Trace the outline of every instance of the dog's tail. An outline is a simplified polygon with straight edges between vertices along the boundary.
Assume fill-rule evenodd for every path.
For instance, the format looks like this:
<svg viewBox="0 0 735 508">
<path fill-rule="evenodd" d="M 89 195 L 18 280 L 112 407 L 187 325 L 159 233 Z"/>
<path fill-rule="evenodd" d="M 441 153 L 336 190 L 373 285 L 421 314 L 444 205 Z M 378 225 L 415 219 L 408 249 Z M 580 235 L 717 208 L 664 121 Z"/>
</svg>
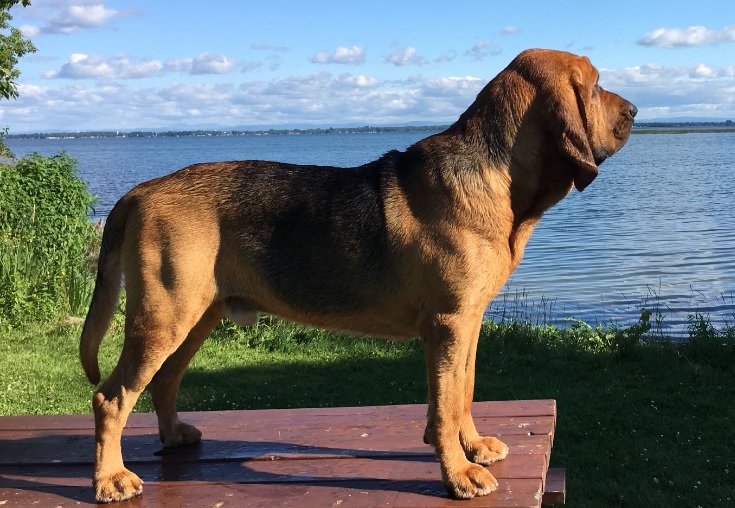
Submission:
<svg viewBox="0 0 735 508">
<path fill-rule="evenodd" d="M 89 310 L 86 317 L 80 339 L 80 359 L 84 370 L 91 383 L 96 385 L 100 380 L 100 372 L 98 362 L 98 351 L 103 338 L 108 328 L 117 303 L 121 285 L 121 248 L 123 243 L 128 207 L 124 198 L 115 205 L 106 221 L 102 237 L 95 285 Z"/>
</svg>

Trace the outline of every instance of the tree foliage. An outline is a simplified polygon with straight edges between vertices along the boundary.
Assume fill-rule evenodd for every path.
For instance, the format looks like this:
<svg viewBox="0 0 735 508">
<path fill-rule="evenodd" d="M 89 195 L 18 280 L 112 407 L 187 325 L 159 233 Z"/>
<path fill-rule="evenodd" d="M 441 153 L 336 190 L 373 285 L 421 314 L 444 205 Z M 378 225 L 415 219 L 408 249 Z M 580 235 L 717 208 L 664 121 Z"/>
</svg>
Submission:
<svg viewBox="0 0 735 508">
<path fill-rule="evenodd" d="M 36 48 L 29 39 L 25 38 L 19 29 L 13 27 L 8 23 L 13 19 L 9 12 L 10 8 L 17 4 L 25 6 L 30 6 L 30 0 L 0 0 L 0 99 L 14 99 L 18 97 L 18 93 L 16 81 L 20 77 L 20 72 L 16 67 L 20 58 L 26 54 L 35 52 Z M 12 155 L 5 144 L 3 138 L 8 128 L 0 129 L 0 156 L 8 156 Z"/>
<path fill-rule="evenodd" d="M 20 30 L 9 25 L 12 18 L 8 10 L 14 5 L 20 3 L 24 6 L 30 5 L 30 0 L 0 0 L 0 97 L 6 99 L 17 98 L 18 94 L 16 81 L 20 75 L 20 71 L 16 67 L 19 60 L 24 54 L 35 52 L 36 48 L 31 41 L 23 36 Z"/>
</svg>

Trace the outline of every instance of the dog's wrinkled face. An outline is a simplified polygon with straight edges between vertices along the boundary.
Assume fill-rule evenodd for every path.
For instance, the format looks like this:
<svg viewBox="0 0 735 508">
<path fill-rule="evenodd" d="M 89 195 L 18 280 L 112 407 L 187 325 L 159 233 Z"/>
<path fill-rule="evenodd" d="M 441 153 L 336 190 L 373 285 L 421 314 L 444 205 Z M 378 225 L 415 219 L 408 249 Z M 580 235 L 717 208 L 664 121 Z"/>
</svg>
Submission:
<svg viewBox="0 0 735 508">
<path fill-rule="evenodd" d="M 566 100 L 567 108 L 572 104 L 577 106 L 577 111 L 569 113 L 574 118 L 566 121 L 566 137 L 569 141 L 563 143 L 562 149 L 569 155 L 578 166 L 574 176 L 574 186 L 581 191 L 597 177 L 597 167 L 606 159 L 618 151 L 626 142 L 630 134 L 637 109 L 634 105 L 616 94 L 603 89 L 599 84 L 599 73 L 586 57 L 569 57 L 570 75 L 570 86 L 573 96 L 569 93 Z"/>
<path fill-rule="evenodd" d="M 536 100 L 543 111 L 545 127 L 551 138 L 550 143 L 558 148 L 570 167 L 575 187 L 581 191 L 594 180 L 598 172 L 597 166 L 620 149 L 629 137 L 637 109 L 634 105 L 617 95 L 599 86 L 599 73 L 587 58 L 564 52 L 548 50 L 527 50 L 517 57 L 509 67 L 533 87 Z"/>
<path fill-rule="evenodd" d="M 582 58 L 577 72 L 573 73 L 573 82 L 582 118 L 587 127 L 588 137 L 595 164 L 598 165 L 618 151 L 626 142 L 630 134 L 637 108 L 617 95 L 606 90 L 599 86 L 599 73 L 586 58 Z"/>
</svg>

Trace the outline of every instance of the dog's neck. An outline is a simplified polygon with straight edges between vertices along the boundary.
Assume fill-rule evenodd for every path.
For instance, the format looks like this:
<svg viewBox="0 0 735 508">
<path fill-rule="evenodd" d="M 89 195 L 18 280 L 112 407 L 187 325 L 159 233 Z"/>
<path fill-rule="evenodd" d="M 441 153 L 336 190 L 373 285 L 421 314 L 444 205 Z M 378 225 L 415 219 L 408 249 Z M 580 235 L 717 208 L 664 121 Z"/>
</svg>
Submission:
<svg viewBox="0 0 735 508">
<path fill-rule="evenodd" d="M 540 152 L 539 147 L 554 145 L 533 142 L 534 137 L 542 135 L 541 126 L 523 122 L 523 114 L 531 105 L 522 101 L 524 94 L 512 101 L 487 99 L 486 94 L 508 94 L 508 87 L 491 83 L 481 93 L 475 104 L 449 129 L 415 145 L 410 150 L 426 153 L 422 159 L 437 162 L 425 168 L 429 181 L 454 205 L 446 209 L 457 212 L 453 219 L 459 227 L 467 227 L 497 241 L 508 242 L 514 269 L 520 261 L 527 241 L 545 211 L 552 207 L 571 191 L 573 184 L 570 174 L 556 154 Z M 510 110 L 502 104 L 518 104 L 518 110 Z"/>
</svg>

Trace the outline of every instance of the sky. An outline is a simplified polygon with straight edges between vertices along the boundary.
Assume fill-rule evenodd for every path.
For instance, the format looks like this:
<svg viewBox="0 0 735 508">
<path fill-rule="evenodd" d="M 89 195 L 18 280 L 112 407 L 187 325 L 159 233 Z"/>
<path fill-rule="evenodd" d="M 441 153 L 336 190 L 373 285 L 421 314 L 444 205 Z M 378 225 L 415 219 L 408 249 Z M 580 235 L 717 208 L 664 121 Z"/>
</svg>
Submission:
<svg viewBox="0 0 735 508">
<path fill-rule="evenodd" d="M 31 7 L 12 7 L 13 24 L 32 40 L 38 51 L 20 61 L 19 99 L 0 102 L 0 127 L 8 126 L 11 133 L 104 130 L 211 129 L 328 126 L 399 125 L 413 122 L 451 124 L 471 104 L 480 89 L 524 49 L 536 47 L 557 49 L 588 56 L 601 73 L 600 85 L 632 101 L 639 109 L 638 120 L 735 119 L 735 4 L 730 0 L 700 2 L 684 1 L 506 1 L 356 0 L 348 1 L 222 0 L 215 2 L 180 0 L 32 0 Z"/>
</svg>

